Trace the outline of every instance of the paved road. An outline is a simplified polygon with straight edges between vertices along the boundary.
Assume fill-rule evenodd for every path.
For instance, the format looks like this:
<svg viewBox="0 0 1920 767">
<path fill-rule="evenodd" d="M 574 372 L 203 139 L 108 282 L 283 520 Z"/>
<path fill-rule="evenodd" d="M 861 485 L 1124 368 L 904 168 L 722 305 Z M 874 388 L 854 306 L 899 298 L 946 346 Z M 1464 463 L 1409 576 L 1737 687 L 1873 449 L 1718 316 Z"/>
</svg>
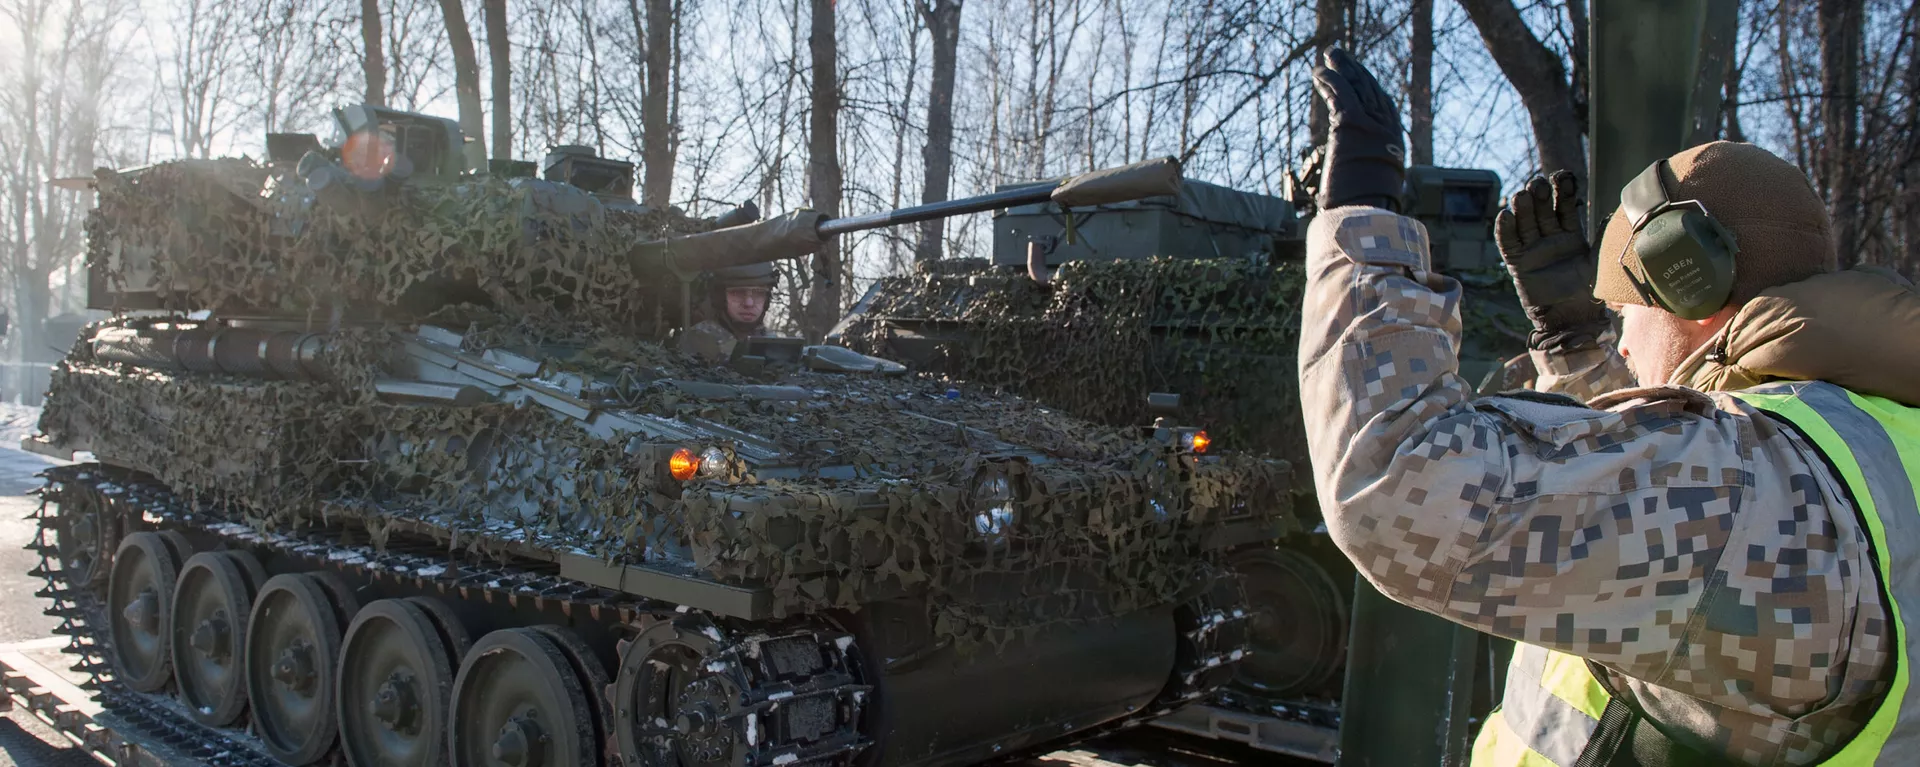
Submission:
<svg viewBox="0 0 1920 767">
<path fill-rule="evenodd" d="M 18 438 L 30 429 L 38 411 L 0 404 L 0 644 L 49 638 L 59 621 L 42 614 L 43 601 L 33 596 L 41 584 L 26 574 L 38 563 L 38 556 L 21 548 L 33 538 L 37 524 L 27 517 L 37 508 L 37 500 L 26 495 L 40 484 L 34 475 L 50 464 L 49 460 L 17 449 Z M 23 711 L 17 710 L 0 718 L 0 767 L 78 767 L 97 764 L 94 760 L 70 746 L 60 734 Z"/>
</svg>

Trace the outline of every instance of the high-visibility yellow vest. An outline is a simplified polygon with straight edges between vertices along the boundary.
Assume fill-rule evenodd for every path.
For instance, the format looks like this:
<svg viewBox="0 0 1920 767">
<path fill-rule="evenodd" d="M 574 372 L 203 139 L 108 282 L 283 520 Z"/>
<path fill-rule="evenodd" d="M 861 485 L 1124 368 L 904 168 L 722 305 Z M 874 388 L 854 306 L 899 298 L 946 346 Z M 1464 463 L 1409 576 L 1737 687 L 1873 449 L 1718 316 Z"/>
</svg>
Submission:
<svg viewBox="0 0 1920 767">
<path fill-rule="evenodd" d="M 1858 735 L 1822 765 L 1845 767 L 1917 763 L 1913 746 L 1920 746 L 1920 700 L 1907 699 L 1920 693 L 1909 686 L 1910 661 L 1915 642 L 1906 629 L 1905 606 L 1920 610 L 1920 504 L 1916 504 L 1916 489 L 1920 487 L 1920 410 L 1881 398 L 1861 395 L 1822 381 L 1771 384 L 1736 393 L 1736 397 L 1793 425 L 1813 443 L 1839 474 L 1868 529 L 1879 574 L 1903 649 L 1895 657 L 1895 676 L 1886 697 Z M 1571 767 L 1593 735 L 1610 696 L 1580 658 L 1523 643 L 1516 646 L 1501 707 L 1490 715 L 1474 743 L 1471 767 Z"/>
</svg>

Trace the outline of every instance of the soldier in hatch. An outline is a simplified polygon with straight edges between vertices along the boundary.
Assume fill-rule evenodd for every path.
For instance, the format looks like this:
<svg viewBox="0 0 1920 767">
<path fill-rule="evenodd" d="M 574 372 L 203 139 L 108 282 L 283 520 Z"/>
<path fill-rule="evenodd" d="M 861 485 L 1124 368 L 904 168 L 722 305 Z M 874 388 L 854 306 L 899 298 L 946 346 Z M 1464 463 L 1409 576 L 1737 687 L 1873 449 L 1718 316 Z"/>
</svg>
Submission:
<svg viewBox="0 0 1920 767">
<path fill-rule="evenodd" d="M 1404 161 L 1398 112 L 1372 75 L 1344 52 L 1332 51 L 1314 79 L 1332 115 L 1327 166 L 1309 239 L 1299 376 L 1318 496 L 1333 539 L 1366 577 L 1392 599 L 1519 642 L 1501 709 L 1486 721 L 1474 747 L 1473 767 L 1722 764 L 1766 766 L 1912 764 L 1920 741 L 1920 684 L 1909 684 L 1920 611 L 1920 295 L 1893 276 L 1837 267 L 1829 217 L 1803 172 L 1752 145 L 1716 141 L 1653 163 L 1625 189 L 1594 253 L 1582 230 L 1573 175 L 1532 179 L 1496 221 L 1497 241 L 1534 327 L 1529 343 L 1543 390 L 1476 399 L 1458 373 L 1461 284 L 1430 269 L 1425 228 L 1396 212 Z M 1608 306 L 1623 320 L 1616 342 Z"/>
<path fill-rule="evenodd" d="M 714 271 L 709 282 L 711 288 L 706 303 L 705 318 L 687 330 L 679 341 L 679 349 L 712 363 L 724 362 L 729 359 L 739 341 L 750 336 L 765 334 L 764 320 L 772 289 L 777 283 L 778 276 L 771 263 L 756 263 Z"/>
</svg>

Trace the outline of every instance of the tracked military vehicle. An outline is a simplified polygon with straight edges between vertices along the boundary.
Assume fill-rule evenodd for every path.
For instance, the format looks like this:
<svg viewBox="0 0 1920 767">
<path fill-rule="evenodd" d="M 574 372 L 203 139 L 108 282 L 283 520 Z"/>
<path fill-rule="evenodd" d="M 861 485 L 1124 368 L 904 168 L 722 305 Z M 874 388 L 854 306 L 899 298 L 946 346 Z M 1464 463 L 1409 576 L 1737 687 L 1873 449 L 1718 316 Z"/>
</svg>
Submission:
<svg viewBox="0 0 1920 767">
<path fill-rule="evenodd" d="M 1178 169 L 1166 161 L 923 209 L 828 221 L 807 211 L 727 228 L 631 201 L 631 167 L 567 147 L 549 156 L 534 179 L 522 164 L 483 174 L 453 122 L 366 106 L 340 111 L 342 141 L 327 147 L 311 136 L 270 136 L 269 160 L 180 161 L 96 176 L 99 205 L 88 225 L 92 303 L 116 315 L 87 329 L 56 373 L 32 449 L 83 461 L 49 471 L 37 542 L 46 591 L 119 733 L 182 759 L 213 764 L 494 765 L 961 765 L 1144 719 L 1210 693 L 1245 655 L 1245 607 L 1223 559 L 1293 530 L 1284 461 L 1210 454 L 1189 429 L 1119 429 L 840 348 L 747 338 L 727 365 L 702 364 L 672 348 L 702 271 L 804 254 L 837 232 L 1044 199 L 1093 204 L 1168 192 Z"/>
<path fill-rule="evenodd" d="M 1292 484 L 1300 509 L 1313 509 L 1295 367 L 1306 227 L 1313 213 L 1286 199 L 1187 180 L 1175 194 L 1089 206 L 1062 206 L 1049 200 L 1007 207 L 995 213 L 992 258 L 921 264 L 915 274 L 879 279 L 829 337 L 857 350 L 1021 393 L 1087 418 L 1117 425 L 1161 418 L 1204 430 L 1217 451 L 1246 451 L 1286 457 L 1298 471 Z M 1285 726 L 1274 736 L 1227 732 L 1223 735 L 1304 756 L 1329 758 L 1346 655 L 1354 571 L 1323 534 L 1307 529 L 1274 547 L 1246 547 L 1231 558 L 1254 606 L 1253 655 L 1240 665 L 1227 703 L 1319 729 L 1313 734 Z M 1471 381 L 1490 377 L 1504 360 L 1524 352 L 1526 321 L 1492 242 L 1491 223 L 1499 207 L 1500 179 L 1490 171 L 1423 167 L 1410 168 L 1405 204 L 1429 229 L 1436 265 L 1467 285 L 1468 341 L 1461 370 Z M 1309 201 L 1313 170 L 1310 163 L 1291 198 Z M 1226 725 L 1202 720 L 1182 728 L 1218 736 Z"/>
</svg>

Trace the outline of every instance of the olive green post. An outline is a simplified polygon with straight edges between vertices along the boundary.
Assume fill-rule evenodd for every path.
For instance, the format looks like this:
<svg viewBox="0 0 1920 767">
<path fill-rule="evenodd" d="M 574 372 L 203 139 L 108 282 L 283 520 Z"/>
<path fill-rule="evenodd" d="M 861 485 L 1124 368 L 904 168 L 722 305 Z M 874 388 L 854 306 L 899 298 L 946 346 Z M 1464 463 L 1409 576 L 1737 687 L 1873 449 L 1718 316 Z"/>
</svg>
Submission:
<svg viewBox="0 0 1920 767">
<path fill-rule="evenodd" d="M 1467 764 L 1472 726 L 1470 715 L 1482 637 L 1478 632 L 1391 601 L 1362 578 L 1357 578 L 1351 625 L 1341 721 L 1339 766 L 1352 767 L 1462 766 Z"/>
<path fill-rule="evenodd" d="M 1737 0 L 1593 0 L 1589 34 L 1589 136 L 1591 192 L 1588 222 L 1592 230 L 1616 207 L 1622 187 L 1649 164 L 1691 146 L 1712 141 L 1718 134 L 1722 88 L 1738 25 Z"/>
</svg>

